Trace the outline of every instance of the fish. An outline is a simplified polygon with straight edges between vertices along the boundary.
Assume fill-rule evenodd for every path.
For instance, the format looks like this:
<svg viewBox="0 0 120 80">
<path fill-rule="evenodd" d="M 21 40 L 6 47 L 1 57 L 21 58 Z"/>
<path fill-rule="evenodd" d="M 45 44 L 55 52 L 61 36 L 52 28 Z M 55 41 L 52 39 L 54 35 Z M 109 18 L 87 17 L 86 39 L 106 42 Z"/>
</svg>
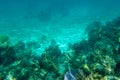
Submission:
<svg viewBox="0 0 120 80">
<path fill-rule="evenodd" d="M 66 72 L 66 74 L 64 76 L 64 80 L 77 80 L 75 76 L 78 72 L 78 70 L 74 70 Z"/>
</svg>

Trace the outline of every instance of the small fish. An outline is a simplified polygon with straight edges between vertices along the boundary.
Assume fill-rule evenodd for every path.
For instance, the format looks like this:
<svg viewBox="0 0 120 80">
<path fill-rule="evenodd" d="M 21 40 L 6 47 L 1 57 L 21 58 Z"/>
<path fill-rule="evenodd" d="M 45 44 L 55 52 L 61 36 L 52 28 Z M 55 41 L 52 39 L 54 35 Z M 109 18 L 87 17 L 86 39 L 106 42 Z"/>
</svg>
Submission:
<svg viewBox="0 0 120 80">
<path fill-rule="evenodd" d="M 66 72 L 65 77 L 64 75 L 64 80 L 78 80 L 75 78 L 75 74 L 78 72 L 75 70 L 74 71 L 70 71 Z"/>
</svg>

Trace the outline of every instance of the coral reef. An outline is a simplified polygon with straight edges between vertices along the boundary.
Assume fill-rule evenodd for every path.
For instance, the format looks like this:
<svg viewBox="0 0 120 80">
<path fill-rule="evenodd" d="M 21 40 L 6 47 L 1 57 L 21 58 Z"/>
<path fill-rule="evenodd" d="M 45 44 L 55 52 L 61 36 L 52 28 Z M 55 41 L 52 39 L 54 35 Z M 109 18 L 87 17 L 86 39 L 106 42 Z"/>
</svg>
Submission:
<svg viewBox="0 0 120 80">
<path fill-rule="evenodd" d="M 43 51 L 43 53 L 38 56 L 36 56 L 34 50 L 39 47 L 40 47 L 40 44 L 36 42 L 28 42 L 26 43 L 22 41 L 19 41 L 13 45 L 10 45 L 9 37 L 5 35 L 0 36 L 0 80 L 120 80 L 120 17 L 119 17 L 115 19 L 115 20 L 107 22 L 104 24 L 100 22 L 94 22 L 87 27 L 86 30 L 86 34 L 88 35 L 88 39 L 83 39 L 82 41 L 74 43 L 75 44 L 69 44 L 69 48 L 66 52 L 61 52 L 59 46 L 55 40 L 52 40 L 50 45 Z M 44 44 L 44 40 L 46 40 L 46 39 L 43 35 L 43 39 L 42 41 Z"/>
</svg>

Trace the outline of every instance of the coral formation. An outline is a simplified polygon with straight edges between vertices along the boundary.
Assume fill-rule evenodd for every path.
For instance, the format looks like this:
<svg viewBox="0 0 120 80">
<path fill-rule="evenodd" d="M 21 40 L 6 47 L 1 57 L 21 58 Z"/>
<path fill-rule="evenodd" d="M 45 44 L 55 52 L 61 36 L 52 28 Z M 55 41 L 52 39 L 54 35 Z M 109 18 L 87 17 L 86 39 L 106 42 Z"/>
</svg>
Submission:
<svg viewBox="0 0 120 80">
<path fill-rule="evenodd" d="M 88 39 L 83 39 L 82 41 L 74 43 L 75 44 L 69 44 L 69 48 L 66 52 L 61 52 L 59 46 L 55 40 L 52 40 L 50 45 L 43 51 L 43 53 L 38 56 L 35 56 L 35 52 L 33 50 L 36 48 L 40 47 L 40 44 L 36 42 L 30 42 L 26 43 L 22 41 L 19 41 L 13 45 L 9 45 L 9 37 L 5 35 L 0 36 L 0 80 L 72 80 L 70 79 L 77 80 L 120 80 L 120 17 L 118 17 L 118 18 L 112 21 L 107 22 L 103 24 L 99 22 L 94 22 L 87 27 L 86 30 L 86 34 L 88 35 Z M 43 36 L 43 43 L 45 39 Z"/>
<path fill-rule="evenodd" d="M 0 38 L 0 50 L 6 48 L 7 48 L 9 41 L 9 37 L 6 35 L 1 35 Z"/>
</svg>

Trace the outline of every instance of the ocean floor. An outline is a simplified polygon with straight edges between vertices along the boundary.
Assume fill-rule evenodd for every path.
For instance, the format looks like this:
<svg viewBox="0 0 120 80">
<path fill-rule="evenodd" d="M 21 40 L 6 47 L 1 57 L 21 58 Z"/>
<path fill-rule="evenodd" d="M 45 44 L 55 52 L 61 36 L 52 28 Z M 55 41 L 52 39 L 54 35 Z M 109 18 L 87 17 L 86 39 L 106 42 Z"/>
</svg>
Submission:
<svg viewBox="0 0 120 80">
<path fill-rule="evenodd" d="M 49 42 L 53 39 L 57 42 L 62 50 L 62 51 L 66 50 L 68 44 L 70 43 L 74 43 L 81 40 L 85 38 L 87 38 L 87 36 L 85 32 L 87 25 L 95 21 L 102 21 L 103 23 L 114 18 L 115 17 L 104 17 L 102 20 L 101 17 L 97 17 L 93 18 L 92 17 L 84 18 L 86 17 L 78 18 L 76 17 L 78 16 L 70 16 L 64 17 L 58 16 L 57 15 L 58 19 L 54 18 L 50 21 L 46 22 L 40 22 L 37 17 L 33 18 L 26 17 L 22 15 L 23 16 L 18 16 L 14 18 L 8 17 L 1 17 L 0 22 L 0 34 L 6 34 L 10 37 L 12 44 L 16 43 L 17 41 L 22 40 L 24 42 L 36 41 L 42 45 L 41 47 L 46 48 L 47 46 L 45 45 L 49 45 L 48 42 Z M 40 42 L 40 39 L 43 38 L 43 37 L 47 39 L 47 44 L 45 44 L 46 42 L 44 41 L 44 44 Z M 42 50 L 44 50 L 43 48 Z"/>
<path fill-rule="evenodd" d="M 74 17 L 70 18 L 66 17 L 62 18 L 58 16 L 57 15 L 58 19 L 54 18 L 50 21 L 41 22 L 38 20 L 39 19 L 20 16 L 16 18 L 1 18 L 0 21 L 0 55 L 0 80 L 119 80 L 120 78 L 120 58 L 119 60 L 120 54 L 120 19 L 119 17 L 115 19 L 110 17 L 102 19 L 101 17 L 93 18 L 81 18 L 81 19 Z"/>
</svg>

